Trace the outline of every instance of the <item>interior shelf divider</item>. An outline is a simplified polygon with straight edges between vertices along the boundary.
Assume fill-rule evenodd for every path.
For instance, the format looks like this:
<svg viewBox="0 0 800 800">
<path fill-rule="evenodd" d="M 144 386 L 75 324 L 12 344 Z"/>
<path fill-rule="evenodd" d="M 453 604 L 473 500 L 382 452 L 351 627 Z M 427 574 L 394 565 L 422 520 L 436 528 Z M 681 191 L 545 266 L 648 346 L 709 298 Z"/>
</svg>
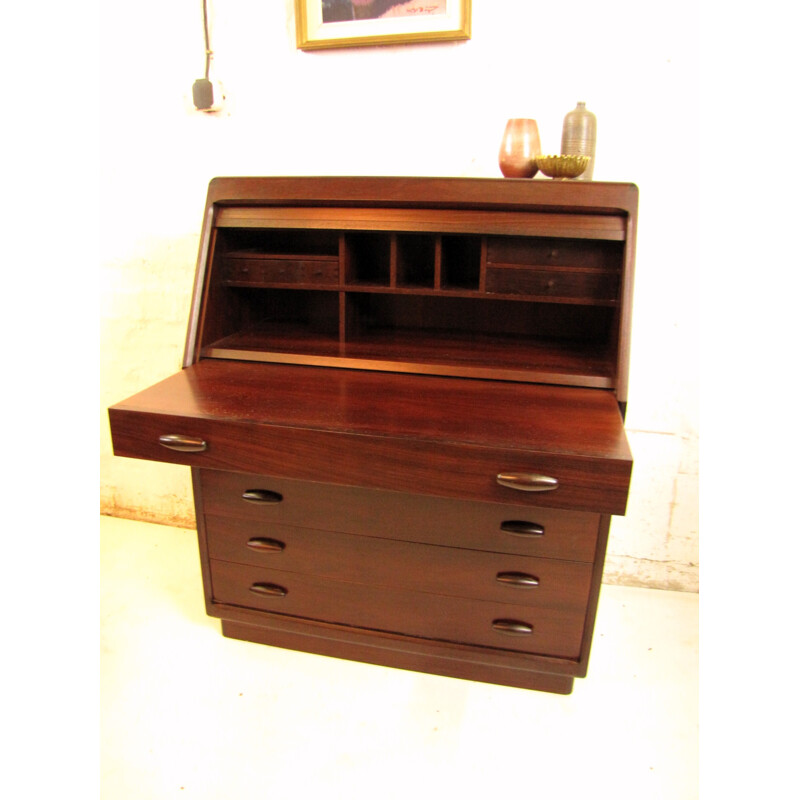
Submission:
<svg viewBox="0 0 800 800">
<path fill-rule="evenodd" d="M 442 236 L 437 234 L 435 237 L 434 273 L 434 287 L 436 291 L 440 291 L 442 287 Z"/>
<path fill-rule="evenodd" d="M 481 236 L 481 245 L 479 273 L 479 283 L 478 290 L 481 294 L 485 294 L 486 290 L 487 260 L 488 247 L 486 236 Z"/>
<path fill-rule="evenodd" d="M 398 284 L 398 279 L 397 275 L 398 271 L 398 238 L 396 233 L 392 233 L 390 236 L 390 276 L 389 285 L 391 289 L 396 289 Z"/>
</svg>

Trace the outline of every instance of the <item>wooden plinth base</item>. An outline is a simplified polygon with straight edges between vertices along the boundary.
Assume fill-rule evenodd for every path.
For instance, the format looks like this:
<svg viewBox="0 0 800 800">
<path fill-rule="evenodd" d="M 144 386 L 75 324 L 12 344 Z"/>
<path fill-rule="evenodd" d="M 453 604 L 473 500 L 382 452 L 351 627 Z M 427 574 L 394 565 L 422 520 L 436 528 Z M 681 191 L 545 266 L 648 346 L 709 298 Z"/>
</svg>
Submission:
<svg viewBox="0 0 800 800">
<path fill-rule="evenodd" d="M 376 646 L 360 644 L 272 629 L 267 629 L 228 620 L 222 620 L 222 632 L 224 636 L 256 643 L 366 663 L 475 681 L 560 694 L 570 694 L 573 687 L 572 677 L 456 660 L 431 653 L 420 653 L 386 649 Z"/>
</svg>

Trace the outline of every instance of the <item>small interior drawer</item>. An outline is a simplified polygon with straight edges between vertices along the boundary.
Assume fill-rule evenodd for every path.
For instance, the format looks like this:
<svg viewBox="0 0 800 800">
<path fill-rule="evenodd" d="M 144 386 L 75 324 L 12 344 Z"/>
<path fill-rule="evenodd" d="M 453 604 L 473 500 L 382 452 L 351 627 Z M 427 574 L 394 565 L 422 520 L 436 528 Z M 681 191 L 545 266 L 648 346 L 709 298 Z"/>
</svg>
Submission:
<svg viewBox="0 0 800 800">
<path fill-rule="evenodd" d="M 283 525 L 501 553 L 589 562 L 594 559 L 600 516 L 594 513 L 460 500 L 277 478 L 259 475 L 213 470 L 200 470 L 202 506 L 198 513 L 232 519 L 250 519 L 263 526 Z M 270 492 L 280 497 L 279 502 L 256 502 L 245 499 L 245 494 L 254 490 Z"/>
<path fill-rule="evenodd" d="M 624 251 L 622 242 L 583 239 L 579 240 L 548 237 L 489 237 L 487 241 L 487 262 L 488 266 L 499 265 L 525 265 L 575 267 L 582 267 L 605 271 L 619 271 L 622 263 Z"/>
<path fill-rule="evenodd" d="M 569 658 L 579 657 L 586 610 L 535 608 L 522 605 L 474 600 L 324 578 L 211 560 L 211 579 L 215 602 L 287 615 L 369 629 L 453 642 Z"/>
<path fill-rule="evenodd" d="M 619 274 L 590 270 L 561 268 L 511 267 L 487 267 L 486 288 L 487 293 L 528 295 L 532 296 L 569 299 L 581 299 L 599 301 L 616 301 L 619 289 Z"/>
<path fill-rule="evenodd" d="M 338 259 L 324 258 L 264 256 L 230 254 L 223 261 L 223 281 L 228 283 L 256 285 L 307 284 L 336 285 L 339 280 L 339 270 Z"/>
<path fill-rule="evenodd" d="M 250 519 L 221 518 L 209 515 L 205 517 L 209 556 L 214 559 L 265 567 L 347 581 L 409 589 L 453 596 L 524 604 L 539 607 L 566 608 L 578 611 L 585 606 L 590 589 L 592 564 L 477 551 L 270 524 Z"/>
</svg>

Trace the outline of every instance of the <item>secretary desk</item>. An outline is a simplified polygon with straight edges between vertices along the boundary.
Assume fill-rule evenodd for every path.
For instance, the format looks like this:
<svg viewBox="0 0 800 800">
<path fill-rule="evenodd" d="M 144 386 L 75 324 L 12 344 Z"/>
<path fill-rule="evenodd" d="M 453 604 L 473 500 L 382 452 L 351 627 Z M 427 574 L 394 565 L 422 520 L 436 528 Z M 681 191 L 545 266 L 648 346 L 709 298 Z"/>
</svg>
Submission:
<svg viewBox="0 0 800 800">
<path fill-rule="evenodd" d="M 632 464 L 623 424 L 626 404 L 638 190 L 631 184 L 513 179 L 350 177 L 214 178 L 208 189 L 182 370 L 108 410 L 115 455 L 185 465 L 191 468 L 206 609 L 228 637 L 333 657 L 549 692 L 570 693 L 574 678 L 586 675 L 611 516 L 625 514 Z"/>
</svg>

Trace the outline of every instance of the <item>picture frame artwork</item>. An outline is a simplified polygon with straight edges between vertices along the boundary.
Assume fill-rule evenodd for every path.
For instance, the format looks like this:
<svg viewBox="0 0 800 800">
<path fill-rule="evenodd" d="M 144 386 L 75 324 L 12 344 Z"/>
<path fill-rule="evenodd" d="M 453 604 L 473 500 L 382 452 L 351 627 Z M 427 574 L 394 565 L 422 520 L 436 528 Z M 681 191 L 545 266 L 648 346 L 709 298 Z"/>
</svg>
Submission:
<svg viewBox="0 0 800 800">
<path fill-rule="evenodd" d="M 461 40 L 469 39 L 471 34 L 471 0 L 295 0 L 296 14 L 297 48 L 304 50 Z"/>
</svg>

